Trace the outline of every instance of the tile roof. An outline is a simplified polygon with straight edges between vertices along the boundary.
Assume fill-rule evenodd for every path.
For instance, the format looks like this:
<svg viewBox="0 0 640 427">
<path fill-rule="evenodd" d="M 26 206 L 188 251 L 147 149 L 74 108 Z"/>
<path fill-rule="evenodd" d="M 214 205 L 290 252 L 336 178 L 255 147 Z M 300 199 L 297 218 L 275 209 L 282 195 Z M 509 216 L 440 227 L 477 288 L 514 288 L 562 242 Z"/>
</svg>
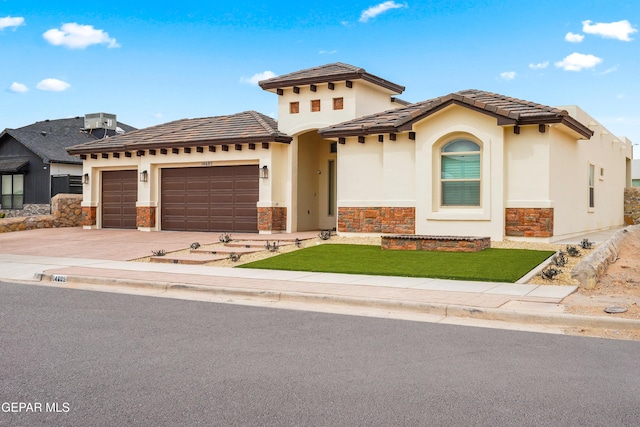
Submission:
<svg viewBox="0 0 640 427">
<path fill-rule="evenodd" d="M 272 118 L 255 111 L 247 111 L 231 115 L 179 120 L 134 131 L 71 147 L 67 151 L 73 155 L 92 153 L 140 150 L 206 145 L 271 142 L 289 143 L 292 138 L 278 130 L 276 121 Z"/>
<path fill-rule="evenodd" d="M 397 94 L 403 93 L 405 87 L 394 83 L 371 74 L 364 69 L 343 63 L 337 62 L 290 73 L 258 82 L 263 90 L 331 82 L 347 80 L 354 80 L 361 79 L 385 88 Z"/>
<path fill-rule="evenodd" d="M 79 164 L 82 162 L 78 158 L 71 156 L 67 153 L 66 148 L 78 144 L 97 140 L 96 136 L 83 131 L 84 125 L 84 115 L 72 118 L 40 121 L 26 126 L 14 129 L 6 129 L 0 134 L 0 138 L 9 135 L 40 157 L 46 162 L 52 162 Z M 130 126 L 119 122 L 117 126 L 127 132 L 137 129 Z"/>
<path fill-rule="evenodd" d="M 518 125 L 552 123 L 562 123 L 586 138 L 590 138 L 593 132 L 584 125 L 569 115 L 568 111 L 494 93 L 471 89 L 416 103 L 403 107 L 366 116 L 320 129 L 319 133 L 324 137 L 340 137 L 364 135 L 379 133 L 393 133 L 411 130 L 413 124 L 446 107 L 453 104 L 463 106 L 496 117 L 498 125 Z"/>
</svg>

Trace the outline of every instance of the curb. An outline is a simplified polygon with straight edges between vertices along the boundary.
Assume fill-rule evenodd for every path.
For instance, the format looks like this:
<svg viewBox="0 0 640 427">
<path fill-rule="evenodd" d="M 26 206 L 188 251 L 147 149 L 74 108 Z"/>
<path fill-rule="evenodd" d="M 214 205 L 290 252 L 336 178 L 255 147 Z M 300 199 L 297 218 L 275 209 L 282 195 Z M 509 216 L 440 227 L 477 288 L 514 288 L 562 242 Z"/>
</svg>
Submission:
<svg viewBox="0 0 640 427">
<path fill-rule="evenodd" d="M 526 324 L 571 328 L 576 327 L 593 329 L 640 330 L 640 320 L 615 317 L 575 315 L 564 313 L 552 313 L 529 311 L 518 311 L 495 308 L 482 308 L 450 304 L 441 304 L 374 298 L 366 298 L 310 293 L 246 289 L 167 282 L 152 283 L 133 279 L 113 279 L 98 277 L 76 276 L 65 276 L 65 283 L 77 283 L 126 286 L 147 289 L 153 289 L 164 292 L 179 291 L 205 292 L 213 295 L 231 297 L 240 297 L 277 302 L 317 303 L 335 305 L 384 309 L 398 311 L 403 311 L 448 317 L 468 318 Z M 43 273 L 41 277 L 43 281 L 53 282 L 54 275 Z"/>
</svg>

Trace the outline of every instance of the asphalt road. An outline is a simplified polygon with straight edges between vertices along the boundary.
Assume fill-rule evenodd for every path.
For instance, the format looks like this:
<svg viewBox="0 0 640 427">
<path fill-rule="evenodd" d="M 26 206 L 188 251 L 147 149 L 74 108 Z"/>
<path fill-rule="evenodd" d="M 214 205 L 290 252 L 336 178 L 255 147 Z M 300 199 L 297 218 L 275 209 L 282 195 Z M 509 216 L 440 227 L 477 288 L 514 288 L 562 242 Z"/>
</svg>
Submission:
<svg viewBox="0 0 640 427">
<path fill-rule="evenodd" d="M 636 342 L 507 331 L 222 304 L 0 283 L 0 426 L 26 425 L 121 426 L 205 425 L 342 426 L 348 425 L 467 426 L 487 425 L 550 426 L 589 425 L 637 426 L 640 422 L 640 343 Z"/>
</svg>

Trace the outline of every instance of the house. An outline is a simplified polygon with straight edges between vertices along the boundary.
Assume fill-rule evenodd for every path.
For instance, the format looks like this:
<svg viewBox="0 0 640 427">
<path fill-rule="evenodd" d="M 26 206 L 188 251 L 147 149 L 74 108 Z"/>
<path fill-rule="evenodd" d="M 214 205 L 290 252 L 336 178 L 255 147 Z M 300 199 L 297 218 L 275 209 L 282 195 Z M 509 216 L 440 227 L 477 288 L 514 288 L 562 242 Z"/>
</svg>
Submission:
<svg viewBox="0 0 640 427">
<path fill-rule="evenodd" d="M 0 203 L 0 211 L 8 217 L 25 216 L 36 214 L 49 214 L 51 197 L 59 193 L 82 194 L 82 160 L 68 154 L 66 148 L 77 144 L 95 140 L 136 129 L 124 124 L 117 124 L 116 115 L 101 113 L 72 118 L 55 120 L 46 120 L 15 129 L 5 129 L 0 135 L 0 177 L 2 192 Z"/>
<path fill-rule="evenodd" d="M 466 90 L 411 104 L 397 98 L 405 88 L 348 64 L 334 63 L 260 81 L 261 89 L 274 93 L 278 100 L 278 122 L 253 110 L 225 116 L 181 120 L 70 147 L 68 153 L 81 156 L 87 181 L 82 195 L 85 228 L 135 228 L 148 231 L 165 230 L 280 233 L 306 230 L 337 229 L 338 233 L 455 235 L 460 236 L 487 236 L 493 240 L 514 239 L 553 241 L 591 231 L 623 225 L 623 190 L 631 183 L 631 141 L 611 135 L 603 126 L 576 106 L 556 108 L 478 90 Z"/>
<path fill-rule="evenodd" d="M 633 159 L 632 162 L 632 186 L 635 187 L 640 187 L 640 159 Z"/>
</svg>

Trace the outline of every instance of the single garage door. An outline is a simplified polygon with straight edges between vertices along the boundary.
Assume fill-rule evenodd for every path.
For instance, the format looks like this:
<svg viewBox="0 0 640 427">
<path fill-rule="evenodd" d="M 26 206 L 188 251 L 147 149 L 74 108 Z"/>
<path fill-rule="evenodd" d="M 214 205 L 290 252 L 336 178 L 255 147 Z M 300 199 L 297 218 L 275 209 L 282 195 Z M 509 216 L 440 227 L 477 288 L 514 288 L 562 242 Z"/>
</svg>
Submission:
<svg viewBox="0 0 640 427">
<path fill-rule="evenodd" d="M 243 165 L 241 166 L 230 166 L 183 168 L 170 168 L 162 169 L 161 188 L 161 226 L 162 230 L 189 231 L 252 232 L 257 232 L 257 204 L 259 196 L 259 173 L 257 165 Z"/>
<path fill-rule="evenodd" d="M 124 170 L 122 171 L 106 171 L 102 172 L 102 228 L 137 229 L 136 218 L 137 184 L 137 170 Z"/>
</svg>

